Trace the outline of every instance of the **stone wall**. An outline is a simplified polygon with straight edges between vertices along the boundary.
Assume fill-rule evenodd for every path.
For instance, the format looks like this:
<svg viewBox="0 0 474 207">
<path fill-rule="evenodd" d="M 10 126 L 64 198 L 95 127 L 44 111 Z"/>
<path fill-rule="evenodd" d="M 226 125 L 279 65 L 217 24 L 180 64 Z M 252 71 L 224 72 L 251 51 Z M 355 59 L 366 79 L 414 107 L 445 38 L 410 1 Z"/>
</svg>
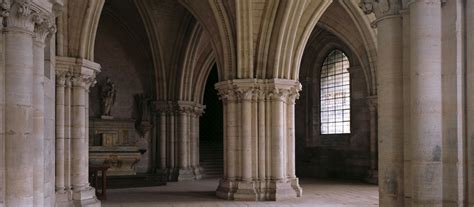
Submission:
<svg viewBox="0 0 474 207">
<path fill-rule="evenodd" d="M 320 130 L 320 97 L 319 93 L 320 83 L 318 78 L 302 82 L 303 88 L 300 99 L 296 105 L 296 143 L 297 147 L 296 154 L 298 176 L 342 178 L 361 178 L 365 177 L 370 165 L 369 151 L 370 121 L 370 117 L 369 108 L 367 102 L 367 91 L 363 71 L 357 67 L 350 68 L 351 84 L 351 134 L 327 135 L 321 135 Z M 318 70 L 317 66 L 314 70 Z"/>
<path fill-rule="evenodd" d="M 325 29 L 328 25 L 332 25 L 330 20 L 326 20 L 324 24 L 318 26 L 313 32 L 304 54 L 300 71 L 300 80 L 303 87 L 299 99 L 296 103 L 295 113 L 296 129 L 296 166 L 298 176 L 317 177 L 348 178 L 360 179 L 368 176 L 368 170 L 377 166 L 371 166 L 371 161 L 375 155 L 371 155 L 371 144 L 371 129 L 377 126 L 371 126 L 370 119 L 372 115 L 369 110 L 369 83 L 367 73 L 368 69 L 363 62 L 368 62 L 360 51 L 355 49 L 354 45 L 358 45 L 357 36 L 351 41 L 345 41 L 336 30 L 332 31 Z M 326 57 L 334 48 L 343 51 L 351 62 L 349 70 L 351 81 L 351 134 L 322 135 L 320 129 L 320 71 Z M 328 9 L 331 14 L 337 11 L 337 4 Z M 322 20 L 329 19 L 323 15 Z M 336 24 L 335 28 L 340 27 Z"/>
<path fill-rule="evenodd" d="M 97 83 L 95 87 L 91 89 L 90 96 L 90 104 L 89 113 L 91 118 L 95 118 L 100 117 L 100 102 L 99 89 L 104 82 L 105 78 L 109 77 L 115 85 L 117 91 L 115 103 L 112 108 L 111 115 L 116 119 L 138 119 L 137 108 L 134 97 L 137 94 L 144 94 L 153 98 L 155 93 L 154 86 L 154 73 L 150 51 L 142 37 L 145 33 L 143 25 L 139 25 L 136 20 L 139 16 L 133 5 L 126 13 L 115 7 L 117 5 L 105 3 L 104 10 L 101 16 L 97 33 L 95 49 L 95 61 L 100 64 L 102 68 L 97 77 Z M 145 172 L 149 170 L 149 164 L 151 157 L 151 139 L 152 135 L 142 138 L 136 133 L 131 143 L 136 143 L 140 149 L 147 149 L 140 161 L 136 166 L 138 172 Z M 119 16 L 123 14 L 127 16 Z"/>
</svg>

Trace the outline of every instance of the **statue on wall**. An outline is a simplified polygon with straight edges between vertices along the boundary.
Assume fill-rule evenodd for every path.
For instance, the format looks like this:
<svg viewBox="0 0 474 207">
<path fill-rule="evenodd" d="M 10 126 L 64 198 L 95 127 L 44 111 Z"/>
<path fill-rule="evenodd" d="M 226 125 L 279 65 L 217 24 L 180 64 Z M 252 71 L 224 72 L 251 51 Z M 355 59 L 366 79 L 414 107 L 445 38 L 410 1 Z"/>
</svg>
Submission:
<svg viewBox="0 0 474 207">
<path fill-rule="evenodd" d="M 115 86 L 111 79 L 107 77 L 104 84 L 102 86 L 100 91 L 101 105 L 101 118 L 106 119 L 112 119 L 111 113 L 111 109 L 113 105 L 115 102 L 116 95 L 116 91 Z"/>
</svg>

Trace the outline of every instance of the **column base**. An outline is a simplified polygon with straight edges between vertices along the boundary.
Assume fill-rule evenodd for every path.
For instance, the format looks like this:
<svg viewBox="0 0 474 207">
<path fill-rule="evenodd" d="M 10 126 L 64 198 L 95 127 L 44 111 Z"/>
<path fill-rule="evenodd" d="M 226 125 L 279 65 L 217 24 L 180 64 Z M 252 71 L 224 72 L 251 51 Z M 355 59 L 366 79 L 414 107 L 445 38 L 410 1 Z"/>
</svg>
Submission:
<svg viewBox="0 0 474 207">
<path fill-rule="evenodd" d="M 58 207 L 66 207 L 73 206 L 72 197 L 72 191 L 68 190 L 64 190 L 62 191 L 56 191 L 55 194 L 55 198 L 56 198 L 55 202 L 55 206 Z"/>
<path fill-rule="evenodd" d="M 101 206 L 101 202 L 97 199 L 95 189 L 92 187 L 88 187 L 86 188 L 81 190 L 75 191 L 74 190 L 72 195 L 74 206 L 87 207 L 99 207 Z"/>
<path fill-rule="evenodd" d="M 193 168 L 193 172 L 196 180 L 200 180 L 202 177 L 202 172 L 201 174 L 202 170 L 203 169 L 199 166 L 196 166 L 194 167 Z"/>
<path fill-rule="evenodd" d="M 291 179 L 277 180 L 252 181 L 230 180 L 221 180 L 218 187 L 216 191 L 216 196 L 228 200 L 255 201 L 276 201 L 290 199 L 302 196 L 302 190 L 299 185 L 298 178 Z"/>
<path fill-rule="evenodd" d="M 168 181 L 183 181 L 200 179 L 201 177 L 200 170 L 195 171 L 197 170 L 194 168 L 185 168 L 183 169 L 176 168 L 172 169 L 169 169 L 168 172 Z"/>
</svg>

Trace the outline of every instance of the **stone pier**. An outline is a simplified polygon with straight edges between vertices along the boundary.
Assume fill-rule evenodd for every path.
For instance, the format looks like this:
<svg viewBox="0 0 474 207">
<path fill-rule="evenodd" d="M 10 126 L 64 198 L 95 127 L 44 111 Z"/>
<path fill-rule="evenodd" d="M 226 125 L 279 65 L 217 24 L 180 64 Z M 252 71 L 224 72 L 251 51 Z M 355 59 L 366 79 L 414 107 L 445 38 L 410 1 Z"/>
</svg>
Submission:
<svg viewBox="0 0 474 207">
<path fill-rule="evenodd" d="M 224 176 L 220 183 L 216 193 L 218 197 L 230 200 L 247 200 L 251 201 L 262 200 L 279 200 L 301 196 L 302 192 L 295 174 L 294 159 L 294 104 L 301 86 L 299 82 L 293 80 L 275 79 L 241 79 L 221 82 L 217 83 L 215 87 L 219 92 L 224 105 L 224 153 Z"/>
<path fill-rule="evenodd" d="M 199 118 L 204 111 L 205 106 L 192 102 L 186 101 L 168 102 L 160 101 L 156 104 L 158 125 L 160 129 L 158 141 L 160 147 L 156 166 L 160 166 L 156 170 L 166 176 L 166 180 L 173 181 L 193 180 L 201 178 L 201 169 L 199 163 Z"/>
</svg>

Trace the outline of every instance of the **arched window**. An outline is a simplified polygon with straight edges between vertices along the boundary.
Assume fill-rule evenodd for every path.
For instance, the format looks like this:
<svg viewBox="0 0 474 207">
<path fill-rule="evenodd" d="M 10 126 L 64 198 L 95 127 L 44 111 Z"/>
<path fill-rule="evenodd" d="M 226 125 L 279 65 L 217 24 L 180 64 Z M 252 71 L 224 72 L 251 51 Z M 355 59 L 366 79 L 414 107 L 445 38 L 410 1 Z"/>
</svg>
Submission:
<svg viewBox="0 0 474 207">
<path fill-rule="evenodd" d="M 348 71 L 350 64 L 346 55 L 341 50 L 332 50 L 326 58 L 322 66 L 320 84 L 320 108 L 321 130 L 321 134 L 347 134 L 351 132 L 350 125 L 350 75 Z"/>
</svg>

